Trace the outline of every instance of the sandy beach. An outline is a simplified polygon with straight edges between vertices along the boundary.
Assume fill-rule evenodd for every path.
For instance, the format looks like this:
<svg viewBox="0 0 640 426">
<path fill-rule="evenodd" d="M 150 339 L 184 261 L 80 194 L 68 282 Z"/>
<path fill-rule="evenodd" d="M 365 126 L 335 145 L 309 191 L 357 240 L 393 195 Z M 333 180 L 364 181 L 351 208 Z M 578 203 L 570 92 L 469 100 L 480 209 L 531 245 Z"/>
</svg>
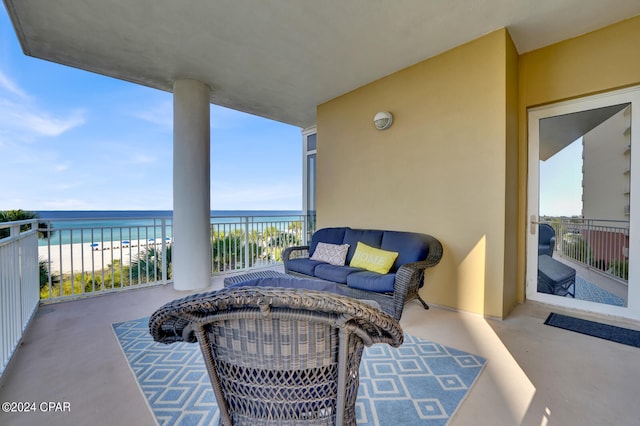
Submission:
<svg viewBox="0 0 640 426">
<path fill-rule="evenodd" d="M 129 244 L 124 244 L 120 241 L 99 243 L 92 247 L 90 243 L 80 243 L 44 246 L 39 246 L 39 260 L 50 260 L 50 272 L 55 274 L 85 271 L 86 272 L 95 271 L 107 268 L 112 264 L 114 260 L 121 260 L 123 265 L 128 265 L 146 250 L 150 247 L 156 247 L 161 250 L 161 242 L 156 243 L 143 240 L 131 240 Z"/>
</svg>

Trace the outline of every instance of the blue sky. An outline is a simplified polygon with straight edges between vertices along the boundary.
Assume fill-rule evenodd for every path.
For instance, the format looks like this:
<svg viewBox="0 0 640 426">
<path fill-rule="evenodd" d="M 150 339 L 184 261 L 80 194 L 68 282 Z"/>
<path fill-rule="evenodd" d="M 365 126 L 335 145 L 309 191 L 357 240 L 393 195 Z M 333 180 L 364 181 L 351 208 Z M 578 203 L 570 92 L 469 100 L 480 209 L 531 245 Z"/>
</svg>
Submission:
<svg viewBox="0 0 640 426">
<path fill-rule="evenodd" d="M 582 139 L 581 137 L 544 162 L 540 161 L 540 194 L 539 215 L 544 216 L 582 216 Z"/>
<path fill-rule="evenodd" d="M 172 94 L 24 56 L 5 9 L 0 7 L 0 209 L 54 210 L 172 210 Z M 299 128 L 216 106 L 211 104 L 211 209 L 216 210 L 298 210 L 302 208 L 302 157 L 301 132 Z"/>
</svg>

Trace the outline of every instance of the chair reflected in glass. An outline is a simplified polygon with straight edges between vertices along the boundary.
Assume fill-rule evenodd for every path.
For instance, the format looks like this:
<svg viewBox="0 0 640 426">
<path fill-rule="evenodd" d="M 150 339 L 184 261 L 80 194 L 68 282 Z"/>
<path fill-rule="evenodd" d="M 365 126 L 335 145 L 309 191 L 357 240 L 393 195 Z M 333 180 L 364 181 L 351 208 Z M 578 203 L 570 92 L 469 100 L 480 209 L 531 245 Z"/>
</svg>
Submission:
<svg viewBox="0 0 640 426">
<path fill-rule="evenodd" d="M 166 343 L 181 342 L 199 342 L 218 405 L 221 425 L 273 425 L 356 425 L 355 405 L 359 383 L 359 367 L 364 347 L 383 342 L 397 348 L 403 341 L 403 333 L 397 320 L 368 303 L 327 292 L 311 290 L 263 287 L 231 287 L 219 291 L 194 295 L 171 302 L 157 310 L 150 318 L 150 332 L 156 341 Z"/>
<path fill-rule="evenodd" d="M 556 239 L 556 234 L 554 229 L 551 225 L 547 224 L 541 223 L 538 230 L 538 255 L 547 255 L 552 257 L 555 249 Z"/>
</svg>

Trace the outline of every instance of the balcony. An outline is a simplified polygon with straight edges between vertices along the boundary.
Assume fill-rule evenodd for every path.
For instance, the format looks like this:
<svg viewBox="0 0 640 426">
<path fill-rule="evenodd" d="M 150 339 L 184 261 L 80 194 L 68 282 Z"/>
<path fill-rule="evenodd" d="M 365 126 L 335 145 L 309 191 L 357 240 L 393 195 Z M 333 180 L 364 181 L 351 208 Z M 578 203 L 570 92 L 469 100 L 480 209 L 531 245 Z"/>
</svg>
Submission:
<svg viewBox="0 0 640 426">
<path fill-rule="evenodd" d="M 543 322 L 550 311 L 550 307 L 530 302 L 518 307 L 506 321 L 484 319 L 478 316 L 434 307 L 426 312 L 417 302 L 406 306 L 401 325 L 407 333 L 481 355 L 490 361 L 452 421 L 452 425 L 486 424 L 503 425 L 536 425 L 635 424 L 640 411 L 636 402 L 640 371 L 634 367 L 638 349 L 544 326 Z M 0 393 L 1 401 L 66 401 L 71 403 L 71 412 L 54 414 L 0 414 L 0 423 L 4 425 L 35 425 L 125 424 L 154 425 L 154 420 L 127 364 L 111 328 L 112 323 L 148 316 L 163 303 L 185 295 L 168 285 L 43 306 L 39 308 L 3 378 Z M 212 278 L 212 289 L 222 287 L 222 275 Z"/>
<path fill-rule="evenodd" d="M 517 307 L 506 320 L 494 320 L 434 306 L 426 312 L 418 302 L 409 302 L 400 321 L 406 333 L 486 357 L 488 364 L 449 425 L 491 424 L 496 425 L 568 425 L 605 424 L 628 425 L 636 424 L 640 409 L 636 402 L 640 371 L 635 367 L 638 349 L 542 325 L 552 308 L 543 304 L 528 302 Z M 100 297 L 79 297 L 59 303 L 36 304 L 36 311 L 2 376 L 0 384 L 0 401 L 69 402 L 72 411 L 61 413 L 0 413 L 0 425 L 78 425 L 82 424 L 113 425 L 154 425 L 155 421 L 116 340 L 111 324 L 147 316 L 164 303 L 186 295 L 173 289 L 169 281 L 150 287 L 134 287 L 127 291 L 104 291 Z M 223 277 L 243 270 L 231 270 L 212 275 L 210 290 L 221 288 Z M 7 327 L 6 310 L 2 306 L 2 327 Z M 275 262 L 261 268 L 283 269 Z M 34 233 L 28 229 L 26 237 L 32 245 Z M 2 263 L 9 259 L 5 252 L 0 252 Z M 612 323 L 610 317 L 596 319 Z M 630 326 L 620 322 L 616 325 Z"/>
<path fill-rule="evenodd" d="M 630 238 L 628 221 L 572 218 L 574 219 L 558 219 L 546 222 L 553 227 L 557 236 L 555 250 L 553 257 L 563 263 L 575 269 L 578 283 L 576 298 L 604 303 L 599 300 L 591 300 L 589 296 L 591 292 L 586 289 L 581 291 L 580 287 L 597 287 L 596 293 L 602 293 L 611 305 L 615 301 L 621 306 L 627 306 L 629 263 L 629 248 Z"/>
<path fill-rule="evenodd" d="M 40 222 L 45 238 L 39 239 L 38 250 L 39 260 L 44 263 L 47 273 L 46 282 L 41 282 L 40 298 L 44 304 L 115 291 L 169 283 L 172 277 L 171 258 L 173 241 L 171 217 L 139 217 L 134 218 L 82 218 Z M 307 216 L 298 215 L 275 215 L 271 216 L 217 216 L 210 219 L 211 263 L 211 274 L 237 272 L 256 267 L 267 267 L 280 262 L 280 252 L 287 246 L 302 244 L 308 235 L 302 230 L 309 228 Z"/>
<path fill-rule="evenodd" d="M 53 221 L 27 220 L 0 224 L 0 309 L 3 326 L 0 330 L 0 376 L 8 362 L 38 305 L 59 302 L 171 283 L 172 274 L 172 219 L 168 217 L 138 217 L 134 218 L 89 218 L 63 219 Z M 284 247 L 306 243 L 309 217 L 299 215 L 273 216 L 212 217 L 210 221 L 211 275 L 245 271 L 249 269 L 277 265 Z"/>
</svg>

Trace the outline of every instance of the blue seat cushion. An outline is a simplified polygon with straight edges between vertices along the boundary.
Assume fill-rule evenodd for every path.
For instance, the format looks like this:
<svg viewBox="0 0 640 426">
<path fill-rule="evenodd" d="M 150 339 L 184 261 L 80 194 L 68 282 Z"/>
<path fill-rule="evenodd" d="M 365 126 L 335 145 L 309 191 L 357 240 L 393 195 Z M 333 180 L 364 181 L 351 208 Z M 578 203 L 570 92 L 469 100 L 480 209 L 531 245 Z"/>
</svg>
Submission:
<svg viewBox="0 0 640 426">
<path fill-rule="evenodd" d="M 551 256 L 553 254 L 553 250 L 550 245 L 539 244 L 538 249 L 538 255 L 547 255 Z"/>
<path fill-rule="evenodd" d="M 356 250 L 357 243 L 361 242 L 369 246 L 376 248 L 380 248 L 381 246 L 383 231 L 377 230 L 364 230 L 347 228 L 344 237 L 344 244 L 348 244 L 350 245 L 346 260 L 346 264 L 349 264 Z"/>
<path fill-rule="evenodd" d="M 285 276 L 281 277 L 267 277 L 254 279 L 234 284 L 228 287 L 245 287 L 249 286 L 264 287 L 291 288 L 298 288 L 321 291 L 325 291 L 341 295 L 346 296 L 347 292 L 344 286 L 336 283 L 306 278 L 300 278 L 289 276 Z"/>
<path fill-rule="evenodd" d="M 347 285 L 352 288 L 381 293 L 390 293 L 394 291 L 395 273 L 384 274 L 380 274 L 368 271 L 362 271 L 360 272 L 355 272 L 348 275 L 347 280 Z"/>
<path fill-rule="evenodd" d="M 315 231 L 312 237 L 309 249 L 309 256 L 311 257 L 315 251 L 318 242 L 333 244 L 343 244 L 345 232 L 348 228 L 342 227 L 338 228 L 323 228 Z"/>
<path fill-rule="evenodd" d="M 318 278 L 339 283 L 346 284 L 347 282 L 347 278 L 351 273 L 362 271 L 362 269 L 358 268 L 354 268 L 347 266 L 339 266 L 327 264 L 322 264 L 315 267 L 314 275 Z"/>
<path fill-rule="evenodd" d="M 398 252 L 398 256 L 395 261 L 390 271 L 395 272 L 402 265 L 423 260 L 428 256 L 428 243 L 421 234 L 409 232 L 391 231 L 385 231 L 382 238 L 381 249 L 394 252 Z"/>
<path fill-rule="evenodd" d="M 301 258 L 299 259 L 292 259 L 287 262 L 287 267 L 289 270 L 311 276 L 314 276 L 315 269 L 318 265 L 325 264 L 324 262 L 313 260 L 306 258 Z"/>
</svg>

